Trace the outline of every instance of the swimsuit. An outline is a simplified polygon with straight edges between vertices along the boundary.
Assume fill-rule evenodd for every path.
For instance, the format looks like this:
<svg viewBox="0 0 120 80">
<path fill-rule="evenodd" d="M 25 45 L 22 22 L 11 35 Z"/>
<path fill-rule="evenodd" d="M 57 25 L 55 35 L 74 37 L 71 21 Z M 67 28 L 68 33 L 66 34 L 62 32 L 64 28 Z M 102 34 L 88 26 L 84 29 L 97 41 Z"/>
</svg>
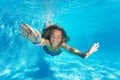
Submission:
<svg viewBox="0 0 120 80">
<path fill-rule="evenodd" d="M 43 48 L 46 53 L 52 56 L 60 55 L 59 54 L 63 51 L 60 49 L 56 51 L 50 51 L 47 46 L 44 46 Z"/>
</svg>

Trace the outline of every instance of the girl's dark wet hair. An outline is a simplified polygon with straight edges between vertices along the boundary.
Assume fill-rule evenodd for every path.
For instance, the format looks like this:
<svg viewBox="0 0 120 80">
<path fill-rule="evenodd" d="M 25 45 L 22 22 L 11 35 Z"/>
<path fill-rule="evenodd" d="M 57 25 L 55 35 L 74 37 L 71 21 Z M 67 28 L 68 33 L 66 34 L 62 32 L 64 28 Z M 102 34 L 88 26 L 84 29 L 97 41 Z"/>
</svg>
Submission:
<svg viewBox="0 0 120 80">
<path fill-rule="evenodd" d="M 61 43 L 69 41 L 69 37 L 67 35 L 65 31 L 62 27 L 55 25 L 51 25 L 49 26 L 44 29 L 43 29 L 42 33 L 43 31 L 42 36 L 45 40 L 46 39 L 50 40 L 50 35 L 52 34 L 53 30 L 60 30 L 62 33 L 62 39 Z"/>
</svg>

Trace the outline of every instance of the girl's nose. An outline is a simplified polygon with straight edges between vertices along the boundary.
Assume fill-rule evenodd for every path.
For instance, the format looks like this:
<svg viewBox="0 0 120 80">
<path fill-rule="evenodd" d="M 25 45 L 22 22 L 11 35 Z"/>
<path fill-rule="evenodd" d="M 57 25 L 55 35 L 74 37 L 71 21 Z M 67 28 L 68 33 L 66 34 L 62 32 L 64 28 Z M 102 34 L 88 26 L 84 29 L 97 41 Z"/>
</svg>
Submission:
<svg viewBox="0 0 120 80">
<path fill-rule="evenodd" d="M 54 40 L 57 40 L 57 38 L 54 38 Z"/>
</svg>

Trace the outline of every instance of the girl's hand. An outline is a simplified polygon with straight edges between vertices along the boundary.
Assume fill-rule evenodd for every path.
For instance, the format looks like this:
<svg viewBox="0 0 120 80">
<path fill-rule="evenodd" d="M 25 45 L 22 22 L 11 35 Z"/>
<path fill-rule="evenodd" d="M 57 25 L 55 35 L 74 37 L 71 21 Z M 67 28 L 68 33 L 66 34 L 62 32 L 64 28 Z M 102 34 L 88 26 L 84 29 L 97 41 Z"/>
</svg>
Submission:
<svg viewBox="0 0 120 80">
<path fill-rule="evenodd" d="M 41 35 L 38 30 L 33 30 L 32 27 L 27 24 L 20 24 L 20 26 L 19 31 L 23 32 L 19 35 L 26 38 L 30 41 L 33 42 L 40 42 L 41 38 Z"/>
<path fill-rule="evenodd" d="M 100 45 L 98 44 L 100 43 L 94 43 L 93 45 L 87 53 L 86 52 L 85 58 L 89 56 L 91 54 L 97 51 Z"/>
</svg>

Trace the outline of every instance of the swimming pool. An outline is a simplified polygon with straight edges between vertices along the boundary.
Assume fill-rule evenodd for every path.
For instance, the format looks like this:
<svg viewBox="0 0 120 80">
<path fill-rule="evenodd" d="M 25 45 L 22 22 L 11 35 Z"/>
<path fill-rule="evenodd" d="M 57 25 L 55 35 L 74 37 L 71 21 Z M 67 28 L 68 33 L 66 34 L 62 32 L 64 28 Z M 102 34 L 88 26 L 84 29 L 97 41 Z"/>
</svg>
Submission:
<svg viewBox="0 0 120 80">
<path fill-rule="evenodd" d="M 0 36 L 0 80 L 119 80 L 120 78 L 120 58 L 119 60 L 120 52 L 120 22 L 119 24 L 120 18 L 120 1 L 118 0 L 90 0 L 92 1 L 86 0 L 57 0 L 53 1 L 49 0 L 21 0 L 17 3 L 16 0 L 10 0 L 6 1 L 4 0 L 0 0 Z M 67 33 L 70 37 L 70 41 L 68 43 L 69 45 L 79 49 L 80 50 L 84 52 L 89 49 L 91 45 L 95 42 L 99 42 L 100 46 L 99 51 L 93 54 L 88 58 L 87 59 L 83 59 L 75 55 L 69 53 L 65 51 L 60 55 L 58 56 L 51 56 L 45 53 L 42 48 L 34 45 L 30 42 L 25 39 L 17 35 L 19 35 L 18 27 L 19 29 L 19 24 L 23 23 L 27 23 L 33 27 L 34 28 L 40 30 L 38 31 L 42 31 L 43 25 L 46 19 L 47 18 L 51 20 L 55 23 L 61 26 L 65 29 Z"/>
</svg>

